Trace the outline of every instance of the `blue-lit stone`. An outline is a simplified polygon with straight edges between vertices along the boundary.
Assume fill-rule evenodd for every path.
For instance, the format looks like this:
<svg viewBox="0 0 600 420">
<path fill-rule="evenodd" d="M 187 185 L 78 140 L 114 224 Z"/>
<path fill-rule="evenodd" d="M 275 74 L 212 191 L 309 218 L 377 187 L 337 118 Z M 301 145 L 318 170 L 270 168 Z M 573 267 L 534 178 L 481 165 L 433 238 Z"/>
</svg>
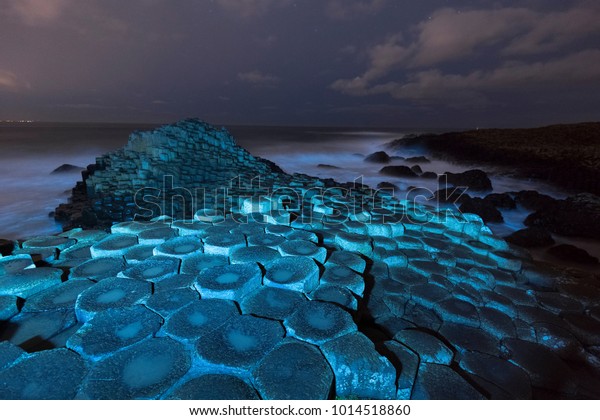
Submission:
<svg viewBox="0 0 600 420">
<path fill-rule="evenodd" d="M 176 288 L 172 289 L 157 289 L 146 302 L 147 307 L 164 318 L 166 318 L 186 305 L 196 301 L 200 298 L 198 292 L 189 288 Z"/>
<path fill-rule="evenodd" d="M 201 337 L 218 329 L 232 317 L 239 315 L 239 312 L 234 302 L 226 300 L 214 299 L 203 299 L 201 300 L 196 300 L 182 307 L 168 318 L 163 328 L 163 332 L 173 338 L 180 341 L 194 341 Z"/>
<path fill-rule="evenodd" d="M 323 344 L 321 348 L 335 375 L 335 388 L 337 397 L 346 398 L 373 399 L 381 400 L 392 399 L 396 397 L 396 370 L 387 359 L 376 352 L 373 344 L 367 337 L 360 333 L 354 332 L 331 340 Z"/>
<path fill-rule="evenodd" d="M 244 381 L 234 376 L 222 374 L 206 374 L 189 380 L 180 385 L 177 385 L 166 397 L 166 399 L 173 400 L 256 400 L 260 399 L 255 389 Z"/>
<path fill-rule="evenodd" d="M 116 308 L 129 307 L 136 304 L 144 304 L 151 295 L 152 288 L 151 283 L 145 281 L 126 278 L 115 277 L 106 279 L 83 291 L 77 299 L 75 306 L 75 310 L 77 318 L 80 322 L 86 322 L 92 318 L 96 313 L 112 308 Z"/>
<path fill-rule="evenodd" d="M 312 258 L 300 256 L 285 256 L 270 262 L 265 265 L 266 272 L 264 278 L 264 285 L 274 287 L 309 293 L 317 287 L 319 283 L 319 268 Z"/>
<path fill-rule="evenodd" d="M 75 303 L 78 297 L 82 292 L 95 284 L 95 283 L 89 280 L 70 280 L 55 287 L 47 289 L 34 295 L 27 299 L 22 311 L 25 312 L 37 312 L 67 309 L 74 309 Z"/>
<path fill-rule="evenodd" d="M 229 259 L 225 256 L 217 255 L 199 254 L 183 260 L 181 265 L 180 272 L 186 274 L 195 275 L 199 274 L 202 270 L 219 266 L 224 266 L 229 264 Z"/>
<path fill-rule="evenodd" d="M 76 395 L 77 389 L 86 373 L 86 369 L 83 361 L 79 355 L 67 349 L 55 349 L 38 352 L 21 358 L 14 364 L 6 369 L 0 371 L 0 399 L 21 400 L 62 400 L 73 399 Z"/>
<path fill-rule="evenodd" d="M 18 273 L 24 269 L 34 268 L 35 266 L 32 259 L 30 255 L 25 254 L 23 255 L 15 255 L 0 257 L 0 276 L 8 274 Z"/>
<path fill-rule="evenodd" d="M 74 334 L 67 340 L 67 347 L 75 351 L 84 357 L 94 360 L 104 357 L 154 335 L 161 326 L 163 321 L 161 317 L 143 306 L 135 305 L 129 308 L 121 308 L 109 309 L 99 313 L 86 323 Z"/>
<path fill-rule="evenodd" d="M 268 287 L 262 286 L 244 297 L 240 302 L 240 306 L 244 314 L 250 314 L 265 318 L 283 320 L 294 312 L 299 305 L 306 300 L 305 294 L 299 292 L 280 288 Z"/>
<path fill-rule="evenodd" d="M 312 344 L 320 344 L 340 336 L 356 331 L 357 327 L 349 313 L 337 306 L 331 303 L 318 301 L 308 301 L 302 303 L 290 317 L 285 320 L 284 324 L 289 335 Z"/>
<path fill-rule="evenodd" d="M 343 287 L 349 290 L 359 296 L 363 295 L 365 287 L 365 283 L 363 277 L 346 266 L 331 264 L 332 265 L 327 265 L 320 281 L 322 285 L 327 285 Z"/>
<path fill-rule="evenodd" d="M 0 295 L 0 321 L 5 321 L 11 319 L 15 315 L 19 313 L 19 310 L 17 304 L 17 300 L 18 300 L 17 296 L 4 295 Z"/>
<path fill-rule="evenodd" d="M 4 275 L 0 277 L 0 295 L 11 295 L 20 297 L 25 299 L 43 290 L 59 285 L 63 274 L 63 270 L 47 267 L 41 267 L 22 270 L 18 272 Z"/>
<path fill-rule="evenodd" d="M 21 357 L 27 353 L 19 347 L 8 341 L 0 341 L 0 370 L 4 369 L 11 365 Z"/>
<path fill-rule="evenodd" d="M 399 342 L 407 347 L 419 355 L 421 361 L 425 363 L 432 363 L 449 365 L 452 362 L 454 354 L 440 339 L 424 331 L 407 329 L 399 332 L 394 336 L 394 340 Z"/>
<path fill-rule="evenodd" d="M 421 400 L 481 400 L 486 398 L 450 367 L 433 363 L 421 363 L 419 369 L 417 377 L 412 394 L 412 399 Z"/>
<path fill-rule="evenodd" d="M 244 264 L 238 264 L 208 268 L 204 270 L 198 275 L 195 283 L 195 287 L 199 292 L 203 298 L 207 298 L 226 299 L 239 301 L 243 296 L 260 287 L 262 279 L 262 272 L 256 263 L 246 263 Z"/>
<path fill-rule="evenodd" d="M 359 273 L 364 273 L 366 266 L 366 261 L 361 257 L 357 254 L 352 252 L 347 251 L 343 251 L 337 250 L 332 253 L 328 259 L 326 265 L 338 265 L 345 266 Z"/>
<path fill-rule="evenodd" d="M 128 234 L 112 234 L 103 239 L 91 246 L 90 251 L 93 258 L 104 257 L 117 257 L 122 256 L 126 253 L 128 249 L 138 244 L 138 240 L 137 236 Z"/>
<path fill-rule="evenodd" d="M 159 397 L 187 372 L 191 366 L 191 358 L 183 345 L 169 338 L 152 338 L 134 345 L 102 360 L 92 366 L 82 385 L 78 397 L 84 399 L 154 399 Z"/>
<path fill-rule="evenodd" d="M 97 258 L 91 259 L 72 269 L 69 275 L 69 279 L 87 279 L 97 281 L 106 278 L 115 276 L 126 268 L 126 263 L 122 257 L 101 257 Z"/>
<path fill-rule="evenodd" d="M 218 368 L 227 369 L 250 370 L 271 350 L 283 339 L 285 332 L 280 322 L 255 317 L 248 315 L 241 315 L 230 318 L 222 327 L 210 334 L 206 335 L 196 343 L 196 349 L 198 354 L 203 361 Z"/>
<path fill-rule="evenodd" d="M 237 249 L 231 253 L 230 258 L 231 264 L 255 263 L 259 263 L 264 266 L 269 262 L 281 256 L 280 252 L 272 248 L 264 246 L 249 246 L 247 247 Z"/>
<path fill-rule="evenodd" d="M 203 248 L 202 243 L 199 238 L 191 236 L 184 236 L 170 239 L 154 248 L 153 254 L 183 259 L 199 254 L 203 254 Z"/>
<path fill-rule="evenodd" d="M 133 279 L 144 280 L 156 283 L 179 272 L 180 260 L 176 258 L 166 257 L 159 257 L 151 257 L 140 263 L 128 268 L 118 275 L 121 277 L 125 277 Z"/>
<path fill-rule="evenodd" d="M 319 400 L 329 398 L 332 390 L 334 375 L 323 354 L 315 347 L 305 343 L 290 340 L 285 342 L 269 353 L 260 363 L 253 373 L 259 392 L 263 399 L 276 400 Z"/>
</svg>

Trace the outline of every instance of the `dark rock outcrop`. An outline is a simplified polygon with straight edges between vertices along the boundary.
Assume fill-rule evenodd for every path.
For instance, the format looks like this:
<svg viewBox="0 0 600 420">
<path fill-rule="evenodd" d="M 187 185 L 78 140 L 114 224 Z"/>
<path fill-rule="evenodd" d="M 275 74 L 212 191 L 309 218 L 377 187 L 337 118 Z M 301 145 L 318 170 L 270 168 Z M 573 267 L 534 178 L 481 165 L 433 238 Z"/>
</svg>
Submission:
<svg viewBox="0 0 600 420">
<path fill-rule="evenodd" d="M 515 201 L 511 195 L 507 193 L 495 193 L 487 195 L 483 200 L 489 203 L 495 207 L 505 209 L 515 209 L 516 205 Z"/>
<path fill-rule="evenodd" d="M 545 194 L 542 194 L 536 191 L 527 190 L 523 190 L 515 193 L 515 203 L 519 205 L 528 210 L 532 210 L 534 211 L 541 210 L 550 206 L 554 205 L 556 200 L 552 197 Z"/>
<path fill-rule="evenodd" d="M 466 198 L 461 201 L 460 211 L 464 213 L 472 213 L 476 214 L 480 216 L 484 222 L 500 223 L 504 221 L 503 217 L 498 209 L 488 202 L 480 198 Z"/>
<path fill-rule="evenodd" d="M 540 227 L 527 227 L 529 228 L 522 229 L 512 233 L 505 238 L 506 241 L 522 247 L 528 247 L 547 246 L 555 243 L 549 231 Z"/>
<path fill-rule="evenodd" d="M 586 264 L 598 264 L 598 259 L 592 256 L 586 251 L 575 246 L 567 244 L 560 244 L 549 249 L 547 252 L 551 255 L 563 260 L 571 262 Z"/>
<path fill-rule="evenodd" d="M 438 174 L 434 172 L 428 171 L 421 173 L 421 178 L 428 179 L 434 179 L 438 178 Z"/>
<path fill-rule="evenodd" d="M 387 166 L 378 171 L 382 174 L 391 176 L 398 177 L 414 178 L 418 176 L 410 167 L 401 165 L 397 165 L 393 166 Z"/>
<path fill-rule="evenodd" d="M 417 156 L 413 157 L 405 158 L 406 162 L 415 163 L 430 163 L 430 160 L 424 156 Z"/>
<path fill-rule="evenodd" d="M 84 168 L 77 166 L 69 164 L 63 164 L 52 171 L 51 174 L 56 174 L 74 172 L 79 172 L 84 170 Z"/>
<path fill-rule="evenodd" d="M 567 236 L 576 236 L 589 238 L 600 239 L 600 197 L 591 194 L 583 193 L 568 198 L 564 200 L 556 200 L 545 207 L 528 216 L 525 221 L 526 226 L 534 226 L 543 227 L 555 233 Z"/>
<path fill-rule="evenodd" d="M 376 163 L 386 163 L 390 162 L 391 159 L 389 155 L 384 151 L 379 151 L 368 155 L 364 159 L 365 162 Z"/>
<path fill-rule="evenodd" d="M 492 184 L 489 178 L 485 172 L 478 169 L 470 170 L 460 173 L 456 173 L 446 172 L 447 179 L 448 183 L 458 187 L 467 187 L 474 190 L 481 191 L 485 191 L 492 190 Z"/>
</svg>

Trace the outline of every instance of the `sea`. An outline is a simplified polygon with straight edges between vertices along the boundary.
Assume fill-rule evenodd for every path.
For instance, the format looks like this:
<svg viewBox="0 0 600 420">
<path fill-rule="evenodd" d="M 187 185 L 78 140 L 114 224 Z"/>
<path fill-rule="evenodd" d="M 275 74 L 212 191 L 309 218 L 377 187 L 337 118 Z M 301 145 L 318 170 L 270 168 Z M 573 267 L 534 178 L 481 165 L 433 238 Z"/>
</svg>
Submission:
<svg viewBox="0 0 600 420">
<path fill-rule="evenodd" d="M 59 233 L 63 229 L 50 215 L 60 203 L 66 202 L 75 183 L 82 179 L 79 171 L 51 173 L 63 163 L 83 167 L 95 162 L 96 157 L 125 145 L 131 131 L 151 129 L 159 125 L 138 124 L 78 123 L 35 123 L 0 123 L 0 238 L 13 239 L 25 239 L 33 236 Z M 447 171 L 458 172 L 476 168 L 485 170 L 490 176 L 495 192 L 534 190 L 559 198 L 565 198 L 570 193 L 538 180 L 514 177 L 506 168 L 489 167 L 483 164 L 469 165 L 431 158 L 427 150 L 418 146 L 392 151 L 386 149 L 386 144 L 405 135 L 444 132 L 449 129 L 411 128 L 289 127 L 239 126 L 226 126 L 238 144 L 253 154 L 273 161 L 288 173 L 302 173 L 343 182 L 359 181 L 374 188 L 381 182 L 393 182 L 398 188 L 396 194 L 401 200 L 411 187 L 416 186 L 434 191 L 438 188 L 436 180 L 391 178 L 378 173 L 383 164 L 365 162 L 363 157 L 376 151 L 385 150 L 390 154 L 404 157 L 427 156 L 432 161 L 418 164 L 422 170 L 441 174 Z M 524 227 L 523 222 L 528 213 L 523 209 L 503 211 L 504 223 L 489 224 L 496 234 L 503 236 Z M 600 258 L 600 242 L 576 238 L 555 238 L 561 243 L 570 243 L 584 248 L 591 254 Z M 543 252 L 538 252 L 539 259 L 548 259 Z"/>
</svg>

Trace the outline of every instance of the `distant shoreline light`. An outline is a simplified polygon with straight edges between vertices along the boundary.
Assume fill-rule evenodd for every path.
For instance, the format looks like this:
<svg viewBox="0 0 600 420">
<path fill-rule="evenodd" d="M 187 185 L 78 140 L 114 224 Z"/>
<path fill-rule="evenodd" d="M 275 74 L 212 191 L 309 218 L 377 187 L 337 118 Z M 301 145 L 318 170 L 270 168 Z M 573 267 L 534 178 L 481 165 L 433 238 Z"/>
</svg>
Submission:
<svg viewBox="0 0 600 420">
<path fill-rule="evenodd" d="M 1 123 L 32 123 L 37 122 L 34 120 L 2 120 Z"/>
</svg>

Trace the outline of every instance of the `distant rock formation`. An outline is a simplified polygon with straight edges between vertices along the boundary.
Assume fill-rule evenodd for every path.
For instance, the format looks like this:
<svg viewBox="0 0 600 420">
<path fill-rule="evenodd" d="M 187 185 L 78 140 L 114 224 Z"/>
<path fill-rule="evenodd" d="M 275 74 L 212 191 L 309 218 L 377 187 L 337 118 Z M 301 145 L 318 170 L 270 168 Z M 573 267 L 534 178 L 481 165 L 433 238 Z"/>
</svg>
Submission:
<svg viewBox="0 0 600 420">
<path fill-rule="evenodd" d="M 56 174 L 72 172 L 79 172 L 84 170 L 84 168 L 77 166 L 69 164 L 63 164 L 52 171 L 51 174 Z"/>
</svg>

